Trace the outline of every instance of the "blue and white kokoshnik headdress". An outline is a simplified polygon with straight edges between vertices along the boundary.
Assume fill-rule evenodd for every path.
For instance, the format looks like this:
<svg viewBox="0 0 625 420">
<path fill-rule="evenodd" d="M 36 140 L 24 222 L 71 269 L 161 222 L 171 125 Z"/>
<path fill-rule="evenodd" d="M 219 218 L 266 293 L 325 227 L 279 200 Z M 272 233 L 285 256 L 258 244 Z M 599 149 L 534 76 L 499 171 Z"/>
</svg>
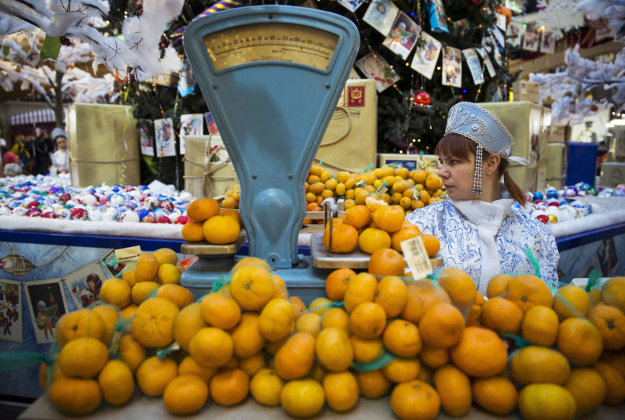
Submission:
<svg viewBox="0 0 625 420">
<path fill-rule="evenodd" d="M 448 115 L 445 134 L 454 133 L 459 134 L 472 140 L 477 143 L 473 188 L 473 194 L 481 194 L 482 190 L 482 148 L 486 148 L 490 153 L 497 154 L 503 158 L 524 165 L 528 165 L 527 160 L 514 156 L 510 156 L 511 148 L 515 141 L 514 138 L 500 120 L 491 113 L 477 104 L 469 102 L 459 102 L 450 108 Z"/>
</svg>

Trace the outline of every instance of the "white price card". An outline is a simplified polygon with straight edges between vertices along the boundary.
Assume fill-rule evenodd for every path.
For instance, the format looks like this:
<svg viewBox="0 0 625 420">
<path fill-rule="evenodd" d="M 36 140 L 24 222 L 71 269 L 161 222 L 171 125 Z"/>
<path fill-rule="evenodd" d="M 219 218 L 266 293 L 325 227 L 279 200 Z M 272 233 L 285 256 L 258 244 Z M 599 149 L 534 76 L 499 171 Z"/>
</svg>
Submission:
<svg viewBox="0 0 625 420">
<path fill-rule="evenodd" d="M 422 279 L 433 273 L 433 269 L 422 239 L 420 235 L 414 237 L 401 242 L 401 246 L 403 253 L 411 272 L 413 279 Z"/>
<path fill-rule="evenodd" d="M 123 264 L 127 264 L 133 262 L 138 261 L 138 260 L 142 253 L 140 246 L 135 246 L 131 247 L 125 248 L 115 250 L 115 256 L 118 262 Z"/>
</svg>

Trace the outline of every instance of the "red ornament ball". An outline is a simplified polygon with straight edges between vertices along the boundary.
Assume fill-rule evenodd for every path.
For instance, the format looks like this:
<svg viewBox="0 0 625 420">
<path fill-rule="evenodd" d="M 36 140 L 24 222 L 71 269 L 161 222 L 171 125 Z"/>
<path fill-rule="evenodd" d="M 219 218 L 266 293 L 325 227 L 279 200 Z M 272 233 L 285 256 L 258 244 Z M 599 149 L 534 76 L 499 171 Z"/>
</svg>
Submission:
<svg viewBox="0 0 625 420">
<path fill-rule="evenodd" d="M 468 0 L 468 4 L 469 3 L 473 5 L 477 5 L 476 6 L 481 4 L 483 0 Z"/>
<path fill-rule="evenodd" d="M 427 92 L 425 91 L 421 91 L 416 94 L 415 98 L 415 102 L 420 105 L 430 105 L 432 101 L 431 95 Z"/>
</svg>

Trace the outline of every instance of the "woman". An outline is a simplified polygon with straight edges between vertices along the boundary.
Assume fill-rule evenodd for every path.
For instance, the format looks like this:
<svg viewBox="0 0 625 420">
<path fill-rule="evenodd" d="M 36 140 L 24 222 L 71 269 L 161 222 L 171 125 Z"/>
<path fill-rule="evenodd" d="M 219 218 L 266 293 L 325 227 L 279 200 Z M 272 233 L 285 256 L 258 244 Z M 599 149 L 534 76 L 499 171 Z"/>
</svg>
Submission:
<svg viewBox="0 0 625 420">
<path fill-rule="evenodd" d="M 406 218 L 423 232 L 435 235 L 441 242 L 440 254 L 443 259 L 443 268 L 452 267 L 461 269 L 471 276 L 480 292 L 485 295 L 489 280 L 495 275 L 503 273 L 534 273 L 535 269 L 526 253 L 529 248 L 539 263 L 541 277 L 554 287 L 558 283 L 557 268 L 559 256 L 554 237 L 546 226 L 533 218 L 523 207 L 526 201 L 524 193 L 508 174 L 509 161 L 523 163 L 524 159 L 509 156 L 514 138 L 500 121 L 488 111 L 473 103 L 461 102 L 450 108 L 444 137 L 437 143 L 436 152 L 442 165 L 438 174 L 443 181 L 449 200 L 444 200 L 414 211 Z M 506 191 L 512 198 L 501 198 Z M 499 186 L 502 176 L 505 187 Z"/>
<path fill-rule="evenodd" d="M 51 156 L 51 161 L 50 174 L 54 176 L 61 173 L 69 173 L 69 154 L 67 140 L 67 136 L 64 130 L 57 127 L 52 132 L 52 140 L 56 143 L 57 149 Z"/>
</svg>

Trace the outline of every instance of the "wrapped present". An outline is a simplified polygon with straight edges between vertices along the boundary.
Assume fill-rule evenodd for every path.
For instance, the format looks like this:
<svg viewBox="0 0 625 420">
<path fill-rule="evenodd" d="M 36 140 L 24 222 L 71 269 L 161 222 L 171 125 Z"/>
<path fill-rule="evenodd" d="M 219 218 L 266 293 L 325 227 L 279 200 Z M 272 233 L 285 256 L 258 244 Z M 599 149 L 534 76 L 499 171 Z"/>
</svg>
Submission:
<svg viewBox="0 0 625 420">
<path fill-rule="evenodd" d="M 185 190 L 192 194 L 195 198 L 216 197 L 223 195 L 228 189 L 232 185 L 236 183 L 236 173 L 221 139 L 220 135 L 211 135 L 207 136 L 187 136 L 186 139 L 184 176 L 185 182 Z"/>
<path fill-rule="evenodd" d="M 355 79 L 347 81 L 331 120 L 325 133 L 315 158 L 315 162 L 321 162 L 328 171 L 334 174 L 339 171 L 344 170 L 355 172 L 361 172 L 370 165 L 376 163 L 377 145 L 377 94 L 374 80 L 366 79 Z"/>
<path fill-rule="evenodd" d="M 135 120 L 132 114 L 132 107 L 119 105 L 83 104 L 73 104 L 68 107 L 67 120 L 67 129 L 69 145 L 71 181 L 73 186 L 80 187 L 105 183 L 109 185 L 140 185 L 140 153 L 138 133 Z"/>
</svg>

